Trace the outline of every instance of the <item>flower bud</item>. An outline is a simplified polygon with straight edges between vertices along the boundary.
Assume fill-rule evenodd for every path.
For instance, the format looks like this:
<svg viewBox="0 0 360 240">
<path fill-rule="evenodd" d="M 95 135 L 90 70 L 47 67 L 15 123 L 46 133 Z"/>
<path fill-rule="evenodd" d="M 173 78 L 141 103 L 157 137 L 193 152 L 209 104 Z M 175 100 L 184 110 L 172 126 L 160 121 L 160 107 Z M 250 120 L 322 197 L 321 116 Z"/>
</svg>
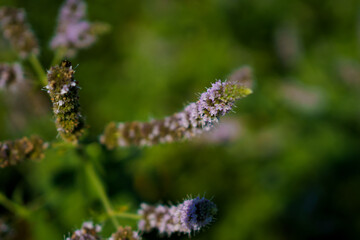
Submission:
<svg viewBox="0 0 360 240">
<path fill-rule="evenodd" d="M 77 143 L 78 139 L 83 135 L 85 122 L 80 112 L 79 96 L 78 92 L 79 88 L 77 81 L 75 80 L 73 76 L 75 72 L 72 68 L 71 62 L 67 61 L 63 61 L 59 66 L 55 66 L 51 68 L 48 72 L 48 85 L 44 88 L 46 88 L 51 98 L 53 105 L 53 110 L 56 120 L 55 120 L 57 129 L 60 135 L 64 140 L 68 142 Z"/>
</svg>

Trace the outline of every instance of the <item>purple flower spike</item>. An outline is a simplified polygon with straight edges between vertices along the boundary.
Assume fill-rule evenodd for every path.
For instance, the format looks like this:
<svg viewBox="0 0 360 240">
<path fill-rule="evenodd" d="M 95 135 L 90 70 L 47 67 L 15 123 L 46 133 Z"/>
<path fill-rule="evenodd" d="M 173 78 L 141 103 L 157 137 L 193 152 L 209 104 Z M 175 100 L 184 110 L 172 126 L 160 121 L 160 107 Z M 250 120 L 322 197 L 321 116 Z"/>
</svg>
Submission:
<svg viewBox="0 0 360 240">
<path fill-rule="evenodd" d="M 82 0 L 67 0 L 61 8 L 58 19 L 58 25 L 57 29 L 56 34 L 53 38 L 50 45 L 53 50 L 59 50 L 64 51 L 64 55 L 70 57 L 76 55 L 77 51 L 80 49 L 86 48 L 90 46 L 95 42 L 96 38 L 92 30 L 93 24 L 86 20 L 86 3 Z"/>
<path fill-rule="evenodd" d="M 149 122 L 131 122 L 115 124 L 111 123 L 107 126 L 104 133 L 99 140 L 104 144 L 110 149 L 118 146 L 123 147 L 132 145 L 143 146 L 149 146 L 161 143 L 167 143 L 177 141 L 184 139 L 190 139 L 206 131 L 209 131 L 217 123 L 219 118 L 232 110 L 234 106 L 235 101 L 244 97 L 252 93 L 251 89 L 247 87 L 243 84 L 242 80 L 252 78 L 248 67 L 239 70 L 244 70 L 243 74 L 238 74 L 237 78 L 231 81 L 217 81 L 205 92 L 201 94 L 200 98 L 197 102 L 191 103 L 182 111 L 174 114 L 161 120 L 153 120 Z"/>
</svg>

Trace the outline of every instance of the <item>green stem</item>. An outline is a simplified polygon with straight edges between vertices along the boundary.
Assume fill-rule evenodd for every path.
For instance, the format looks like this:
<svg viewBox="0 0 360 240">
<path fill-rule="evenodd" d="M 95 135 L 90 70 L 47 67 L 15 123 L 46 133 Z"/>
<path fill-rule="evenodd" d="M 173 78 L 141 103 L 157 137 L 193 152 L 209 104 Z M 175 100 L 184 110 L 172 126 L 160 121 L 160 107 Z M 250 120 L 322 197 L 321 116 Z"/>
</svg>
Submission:
<svg viewBox="0 0 360 240">
<path fill-rule="evenodd" d="M 89 161 L 87 164 L 86 162 L 85 170 L 89 178 L 97 192 L 100 199 L 107 213 L 111 218 L 112 222 L 116 229 L 119 227 L 119 224 L 117 220 L 114 215 L 114 211 L 113 211 L 109 200 L 106 194 L 103 186 L 100 179 L 99 178 L 96 173 L 93 166 Z"/>
<path fill-rule="evenodd" d="M 143 217 L 137 214 L 127 213 L 113 213 L 112 216 L 116 216 L 116 217 L 128 219 L 139 220 Z"/>
<path fill-rule="evenodd" d="M 62 49 L 60 49 L 56 50 L 56 51 L 52 61 L 51 66 L 53 66 L 57 64 L 59 64 L 59 63 L 64 56 L 64 52 L 66 52 Z"/>
<path fill-rule="evenodd" d="M 29 216 L 30 214 L 30 212 L 24 207 L 16 203 L 15 203 L 9 199 L 2 193 L 0 193 L 0 204 L 2 205 L 10 211 L 21 216 L 25 218 Z"/>
<path fill-rule="evenodd" d="M 47 84 L 47 76 L 43 68 L 36 55 L 35 54 L 31 54 L 29 58 L 29 60 L 36 73 L 37 74 L 39 79 L 42 86 L 46 86 Z"/>
</svg>

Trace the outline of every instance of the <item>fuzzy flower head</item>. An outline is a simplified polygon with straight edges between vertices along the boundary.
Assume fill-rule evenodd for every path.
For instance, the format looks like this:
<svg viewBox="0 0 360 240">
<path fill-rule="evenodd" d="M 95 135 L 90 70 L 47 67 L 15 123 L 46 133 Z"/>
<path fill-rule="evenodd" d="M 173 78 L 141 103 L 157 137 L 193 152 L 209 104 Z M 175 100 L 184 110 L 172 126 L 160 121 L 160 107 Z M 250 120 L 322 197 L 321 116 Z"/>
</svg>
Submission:
<svg viewBox="0 0 360 240">
<path fill-rule="evenodd" d="M 218 122 L 218 118 L 224 115 L 232 110 L 235 101 L 248 95 L 251 93 L 251 90 L 240 85 L 225 81 L 226 82 L 219 81 L 212 84 L 211 88 L 207 89 L 207 91 L 201 94 L 200 98 L 196 105 L 197 109 L 188 109 L 192 118 L 191 120 L 200 124 L 205 130 L 209 130 L 213 125 L 213 124 Z"/>
<path fill-rule="evenodd" d="M 202 198 L 197 197 L 197 198 L 186 200 L 180 205 L 179 205 L 178 209 L 180 216 L 181 223 L 184 229 L 188 229 L 190 231 L 197 231 L 214 221 L 214 217 L 217 212 L 217 208 L 215 204 L 208 199 Z"/>
<path fill-rule="evenodd" d="M 0 64 L 0 90 L 7 89 L 14 89 L 19 83 L 23 82 L 24 78 L 23 75 L 23 71 L 20 64 L 16 63 L 11 65 L 7 64 L 3 63 L 5 64 Z"/>
<path fill-rule="evenodd" d="M 87 48 L 93 44 L 96 40 L 96 35 L 94 31 L 96 24 L 91 23 L 86 20 L 86 5 L 85 1 L 81 0 L 66 0 L 60 10 L 58 18 L 58 25 L 55 36 L 53 38 L 50 45 L 53 50 L 61 50 L 65 56 L 71 57 L 75 55 L 79 49 Z"/>
<path fill-rule="evenodd" d="M 143 232 L 148 232 L 156 228 L 160 234 L 165 234 L 170 235 L 177 232 L 191 234 L 191 233 L 199 230 L 213 222 L 217 211 L 216 205 L 208 199 L 198 197 L 193 199 L 189 199 L 178 205 L 174 206 L 170 206 L 160 205 L 154 206 L 143 203 L 137 213 L 143 217 L 138 223 L 139 230 Z"/>
<path fill-rule="evenodd" d="M 35 55 L 39 54 L 39 49 L 37 40 L 35 36 L 31 30 L 30 26 L 27 22 L 26 15 L 24 10 L 10 7 L 0 7 L 0 24 L 2 28 L 4 37 L 9 40 L 14 49 L 18 52 L 21 58 L 27 58 L 31 54 L 35 54 Z"/>
<path fill-rule="evenodd" d="M 45 87 L 50 96 L 53 103 L 53 111 L 56 118 L 56 123 L 57 129 L 60 135 L 65 141 L 70 142 L 77 143 L 78 140 L 83 133 L 84 124 L 84 120 L 80 112 L 79 96 L 78 92 L 79 88 L 77 81 L 75 80 L 73 76 L 75 72 L 72 68 L 71 62 L 67 61 L 63 61 L 59 66 L 55 66 L 51 68 L 48 72 L 48 85 Z"/>
<path fill-rule="evenodd" d="M 66 240 L 99 240 L 101 239 L 99 235 L 98 237 L 98 233 L 101 232 L 102 229 L 100 225 L 95 225 L 91 222 L 84 222 L 81 229 L 77 230 L 72 234 L 71 238 L 66 238 Z"/>
</svg>

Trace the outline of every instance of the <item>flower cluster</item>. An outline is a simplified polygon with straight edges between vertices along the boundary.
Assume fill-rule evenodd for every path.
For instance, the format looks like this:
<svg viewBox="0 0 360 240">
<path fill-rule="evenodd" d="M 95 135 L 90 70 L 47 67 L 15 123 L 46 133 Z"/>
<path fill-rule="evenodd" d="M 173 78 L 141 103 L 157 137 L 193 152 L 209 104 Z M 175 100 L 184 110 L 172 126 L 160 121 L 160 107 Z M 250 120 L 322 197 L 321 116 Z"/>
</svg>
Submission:
<svg viewBox="0 0 360 240">
<path fill-rule="evenodd" d="M 35 55 L 39 54 L 39 49 L 37 40 L 34 35 L 30 28 L 29 24 L 27 23 L 25 11 L 23 9 L 19 9 L 10 7 L 2 7 L 0 10 L 0 25 L 2 26 L 3 32 L 4 37 L 9 40 L 13 47 L 19 54 L 21 58 L 27 58 L 31 54 L 35 54 Z"/>
<path fill-rule="evenodd" d="M 70 57 L 76 55 L 77 50 L 89 47 L 95 42 L 96 38 L 95 34 L 93 30 L 93 24 L 89 22 L 85 19 L 86 15 L 86 3 L 82 0 L 67 0 L 61 8 L 58 18 L 58 25 L 56 33 L 51 42 L 51 48 L 54 50 L 60 50 L 64 52 L 64 55 Z"/>
<path fill-rule="evenodd" d="M 28 159 L 33 160 L 42 159 L 44 156 L 44 151 L 47 147 L 49 145 L 42 140 L 42 139 L 37 136 L 32 136 L 29 138 L 25 137 L 17 140 L 0 142 L 0 167 L 5 167 L 9 165 L 14 165 L 20 162 Z"/>
<path fill-rule="evenodd" d="M 68 237 L 64 240 L 101 240 L 105 239 L 99 236 L 100 233 L 102 229 L 101 225 L 96 225 L 89 221 L 90 222 L 84 222 L 81 229 L 75 231 L 71 236 L 72 237 Z M 113 233 L 111 237 L 106 239 L 109 240 L 141 240 L 137 232 L 132 230 L 129 226 L 124 227 L 120 226 L 115 233 Z"/>
<path fill-rule="evenodd" d="M 168 206 L 160 205 L 154 206 L 143 203 L 137 213 L 143 217 L 138 224 L 139 231 L 147 232 L 153 229 L 157 229 L 160 234 L 165 234 L 170 235 L 177 232 L 190 234 L 195 231 L 198 231 L 209 224 L 214 221 L 214 218 L 217 212 L 217 208 L 215 204 L 208 199 L 197 197 L 197 198 L 185 200 L 184 202 L 176 206 Z"/>
<path fill-rule="evenodd" d="M 62 138 L 66 141 L 76 143 L 80 137 L 83 133 L 84 124 L 84 120 L 80 112 L 79 97 L 78 91 L 79 89 L 77 81 L 75 80 L 73 76 L 75 72 L 72 68 L 71 62 L 67 61 L 63 61 L 59 66 L 55 66 L 51 68 L 48 72 L 48 84 L 46 88 L 51 98 L 53 105 L 53 111 L 55 115 L 56 119 L 56 123 L 57 129 Z"/>
<path fill-rule="evenodd" d="M 107 240 L 141 240 L 141 237 L 139 237 L 138 232 L 132 230 L 132 228 L 128 226 L 124 227 L 122 227 L 120 226 L 117 231 L 116 233 L 112 234 L 112 236 Z"/>
<path fill-rule="evenodd" d="M 81 229 L 77 230 L 72 234 L 71 238 L 66 238 L 66 240 L 99 240 L 101 239 L 99 235 L 98 234 L 102 229 L 100 225 L 95 225 L 91 222 L 84 222 Z"/>
<path fill-rule="evenodd" d="M 201 94 L 200 98 L 197 102 L 189 104 L 183 111 L 161 120 L 153 120 L 149 122 L 130 122 L 117 124 L 113 123 L 108 124 L 103 134 L 100 139 L 101 143 L 105 145 L 110 149 L 116 146 L 124 146 L 135 145 L 139 146 L 150 145 L 161 143 L 177 141 L 183 139 L 189 139 L 205 131 L 209 130 L 217 123 L 219 118 L 229 112 L 233 107 L 235 101 L 248 95 L 253 91 L 243 85 L 241 81 L 225 81 L 223 82 L 219 80 L 212 85 L 207 91 Z"/>
<path fill-rule="evenodd" d="M 206 92 L 202 93 L 197 101 L 190 104 L 182 111 L 160 120 L 153 120 L 149 122 L 141 122 L 111 123 L 107 125 L 99 141 L 110 149 L 120 146 L 150 146 L 156 144 L 189 139 L 213 128 L 220 118 L 232 110 L 236 101 L 251 94 L 251 68 L 245 67 L 238 70 L 231 75 L 228 81 L 216 81 Z M 75 72 L 70 61 L 62 61 L 60 65 L 51 67 L 46 76 L 37 57 L 39 53 L 38 43 L 26 20 L 26 16 L 24 10 L 8 7 L 0 7 L 0 22 L 4 35 L 23 59 L 30 57 L 28 62 L 32 65 L 40 80 L 51 99 L 57 130 L 62 139 L 73 144 L 77 144 L 85 129 L 85 121 L 80 111 L 78 82 L 74 78 Z M 191 234 L 200 230 L 214 221 L 217 210 L 216 205 L 210 200 L 199 197 L 188 199 L 177 205 L 166 206 L 162 205 L 150 205 L 143 203 L 138 211 L 138 217 L 131 214 L 115 215 L 108 200 L 103 187 L 92 165 L 84 151 L 82 156 L 86 162 L 86 173 L 95 187 L 103 203 L 117 230 L 108 240 L 141 240 L 138 231 L 133 231 L 130 226 L 118 227 L 115 217 L 130 217 L 134 219 L 139 219 L 138 228 L 139 232 L 148 232 L 156 228 L 161 235 L 171 235 L 177 233 Z M 106 26 L 98 23 L 91 23 L 86 20 L 86 5 L 84 0 L 65 0 L 58 17 L 58 24 L 55 35 L 50 44 L 52 49 L 56 51 L 54 62 L 64 56 L 70 57 L 76 55 L 77 51 L 90 46 L 96 41 L 97 34 L 106 31 Z M 43 158 L 45 149 L 49 146 L 42 139 L 36 136 L 10 141 L 0 142 L 0 168 L 16 164 L 27 159 L 34 160 Z M 0 89 L 10 88 L 17 83 L 23 82 L 24 75 L 21 66 L 16 64 L 0 64 Z M 100 235 L 101 227 L 90 222 L 84 222 L 81 228 L 65 239 L 68 240 L 104 240 Z M 231 126 L 215 137 L 222 141 L 229 140 L 235 128 Z M 4 238 L 2 234 L 10 232 L 8 226 L 2 223 L 0 218 L 0 239 Z M 20 212 L 26 212 L 20 207 Z"/>
<path fill-rule="evenodd" d="M 0 89 L 7 89 L 17 85 L 18 83 L 23 82 L 24 78 L 23 75 L 23 71 L 21 65 L 16 63 L 11 65 L 9 64 L 4 63 L 0 64 Z"/>
</svg>

